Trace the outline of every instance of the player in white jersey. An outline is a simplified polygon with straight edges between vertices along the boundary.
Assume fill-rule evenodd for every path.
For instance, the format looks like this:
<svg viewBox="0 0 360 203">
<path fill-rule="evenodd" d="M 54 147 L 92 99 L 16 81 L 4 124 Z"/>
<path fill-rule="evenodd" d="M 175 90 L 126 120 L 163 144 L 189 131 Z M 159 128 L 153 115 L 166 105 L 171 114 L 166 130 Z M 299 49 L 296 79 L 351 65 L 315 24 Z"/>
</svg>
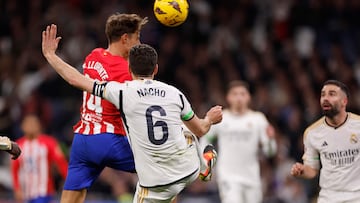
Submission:
<svg viewBox="0 0 360 203">
<path fill-rule="evenodd" d="M 222 122 L 211 127 L 210 131 L 200 141 L 204 146 L 204 143 L 214 142 L 217 138 L 218 148 L 218 157 L 216 170 L 218 186 L 222 203 L 259 203 L 262 199 L 262 192 L 258 154 L 260 144 L 265 155 L 270 156 L 274 155 L 276 152 L 275 132 L 263 113 L 250 109 L 249 105 L 251 97 L 247 83 L 243 81 L 236 80 L 229 83 L 226 98 L 229 107 L 223 113 L 223 118 Z"/>
<path fill-rule="evenodd" d="M 62 61 L 55 53 L 60 38 L 56 36 L 56 25 L 50 25 L 43 33 L 43 53 L 50 64 L 62 77 L 72 85 L 106 99 L 111 102 L 120 110 L 134 156 L 136 170 L 139 178 L 135 196 L 134 202 L 159 202 L 164 203 L 173 201 L 178 193 L 197 178 L 200 171 L 200 161 L 195 142 L 188 144 L 181 126 L 184 123 L 188 129 L 197 136 L 202 136 L 209 130 L 211 125 L 220 122 L 222 118 L 222 106 L 215 106 L 208 111 L 204 119 L 197 118 L 184 94 L 174 87 L 152 79 L 158 70 L 157 61 L 157 52 L 151 47 L 144 44 L 134 46 L 129 52 L 129 66 L 133 81 L 123 83 L 113 82 L 102 83 L 83 76 L 74 68 Z"/>
<path fill-rule="evenodd" d="M 304 133 L 304 147 L 303 164 L 299 163 L 295 163 L 291 170 L 291 174 L 296 177 L 307 178 L 314 178 L 320 172 L 319 184 L 321 188 L 318 199 L 318 203 L 356 203 L 360 202 L 360 181 L 359 177 L 360 171 L 360 116 L 346 111 L 346 107 L 349 99 L 349 91 L 344 83 L 334 80 L 329 80 L 325 82 L 321 91 L 320 103 L 324 116 L 307 128 Z"/>
</svg>

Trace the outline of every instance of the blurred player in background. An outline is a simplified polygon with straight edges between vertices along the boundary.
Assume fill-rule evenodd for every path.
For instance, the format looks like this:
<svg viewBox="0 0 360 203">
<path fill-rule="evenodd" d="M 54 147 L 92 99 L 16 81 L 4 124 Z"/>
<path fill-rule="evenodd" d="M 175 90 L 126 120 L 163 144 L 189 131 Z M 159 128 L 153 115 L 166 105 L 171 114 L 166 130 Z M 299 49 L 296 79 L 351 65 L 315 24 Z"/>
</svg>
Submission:
<svg viewBox="0 0 360 203">
<path fill-rule="evenodd" d="M 42 45 L 43 53 L 50 64 L 69 84 L 102 97 L 112 102 L 122 114 L 124 124 L 134 155 L 137 174 L 139 178 L 134 199 L 134 202 L 155 202 L 169 203 L 188 185 L 197 179 L 200 169 L 200 161 L 196 144 L 185 139 L 184 133 L 181 126 L 183 122 L 196 136 L 202 136 L 208 131 L 211 125 L 220 122 L 222 118 L 222 109 L 219 105 L 211 108 L 207 113 L 204 119 L 199 119 L 193 111 L 190 104 L 184 95 L 177 88 L 152 79 L 158 70 L 156 51 L 152 47 L 143 44 L 134 46 L 130 51 L 129 58 L 130 71 L 134 80 L 129 82 L 122 83 L 116 82 L 102 82 L 87 78 L 81 75 L 77 70 L 66 63 L 55 54 L 60 38 L 56 36 L 56 25 L 50 25 L 43 32 L 43 41 Z"/>
<path fill-rule="evenodd" d="M 339 81 L 333 80 L 329 80 L 325 82 L 321 91 L 320 103 L 324 116 L 307 128 L 304 133 L 304 147 L 303 164 L 299 163 L 295 163 L 290 171 L 292 176 L 310 179 L 316 177 L 320 170 L 320 175 L 319 184 L 321 188 L 317 203 L 356 203 L 360 201 L 360 181 L 359 177 L 360 171 L 360 116 L 346 111 L 349 98 L 349 91 L 345 84 Z"/>
<path fill-rule="evenodd" d="M 55 192 L 54 179 L 52 169 L 54 164 L 57 168 L 59 173 L 65 180 L 67 172 L 68 163 L 57 141 L 52 137 L 42 133 L 42 129 L 40 121 L 37 116 L 29 114 L 30 115 L 25 116 L 22 122 L 21 127 L 24 134 L 22 138 L 18 139 L 17 142 L 24 152 L 20 158 L 11 163 L 13 183 L 14 187 L 15 199 L 20 202 L 43 203 L 51 202 L 52 199 Z"/>
<path fill-rule="evenodd" d="M 261 184 L 259 160 L 258 156 L 259 146 L 261 146 L 263 153 L 267 156 L 274 156 L 276 152 L 275 132 L 263 113 L 252 110 L 249 106 L 251 99 L 248 84 L 243 81 L 233 81 L 229 83 L 226 98 L 229 108 L 224 111 L 222 123 L 212 126 L 210 130 L 200 141 L 202 145 L 217 141 L 219 155 L 217 165 L 217 179 L 220 196 L 222 203 L 260 203 L 262 200 L 262 189 Z"/>
<path fill-rule="evenodd" d="M 80 111 L 81 115 L 81 120 L 74 127 L 74 131 L 75 135 L 72 144 L 69 166 L 68 176 L 65 182 L 61 202 L 72 203 L 79 203 L 84 202 L 86 196 L 87 190 L 98 177 L 105 167 L 109 167 L 118 170 L 130 172 L 134 172 L 135 168 L 132 154 L 119 113 L 114 105 L 109 102 L 84 91 L 83 96 L 83 103 Z M 128 53 L 130 48 L 135 45 L 140 43 L 140 32 L 142 28 L 147 22 L 147 18 L 142 18 L 135 14 L 114 14 L 107 19 L 105 31 L 108 41 L 108 49 L 96 48 L 87 56 L 83 65 L 83 74 L 87 77 L 100 81 L 116 81 L 123 82 L 131 79 L 128 66 Z"/>
<path fill-rule="evenodd" d="M 5 151 L 12 155 L 12 157 L 10 157 L 14 160 L 17 159 L 20 155 L 21 154 L 21 150 L 17 143 L 10 140 L 8 137 L 4 136 L 0 136 L 0 150 Z"/>
</svg>

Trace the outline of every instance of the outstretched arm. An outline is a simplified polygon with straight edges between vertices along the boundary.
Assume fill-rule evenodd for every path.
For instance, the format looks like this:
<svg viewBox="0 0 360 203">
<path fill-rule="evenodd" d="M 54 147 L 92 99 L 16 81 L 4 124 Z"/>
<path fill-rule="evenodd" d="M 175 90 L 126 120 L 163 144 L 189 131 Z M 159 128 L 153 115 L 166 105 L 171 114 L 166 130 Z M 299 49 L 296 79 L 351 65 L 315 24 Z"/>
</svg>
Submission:
<svg viewBox="0 0 360 203">
<path fill-rule="evenodd" d="M 57 26 L 53 24 L 47 27 L 42 33 L 42 51 L 44 56 L 49 63 L 58 74 L 71 85 L 91 93 L 93 88 L 94 80 L 86 77 L 73 67 L 65 62 L 55 53 L 58 47 L 59 42 L 61 39 L 61 37 L 57 37 Z"/>
</svg>

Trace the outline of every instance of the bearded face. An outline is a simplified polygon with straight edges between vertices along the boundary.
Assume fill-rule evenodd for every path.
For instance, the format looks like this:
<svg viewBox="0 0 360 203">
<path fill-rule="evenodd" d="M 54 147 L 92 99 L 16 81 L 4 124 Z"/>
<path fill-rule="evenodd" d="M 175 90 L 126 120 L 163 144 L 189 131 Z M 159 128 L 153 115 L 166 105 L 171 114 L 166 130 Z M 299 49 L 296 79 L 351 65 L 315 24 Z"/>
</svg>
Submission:
<svg viewBox="0 0 360 203">
<path fill-rule="evenodd" d="M 324 86 L 321 92 L 320 104 L 323 112 L 324 116 L 331 118 L 333 118 L 340 113 L 340 112 L 344 107 L 345 109 L 346 102 L 343 101 L 346 97 L 346 96 L 341 90 L 338 86 L 329 84 Z"/>
<path fill-rule="evenodd" d="M 329 103 L 331 102 L 326 101 L 325 100 L 321 106 L 322 108 L 323 115 L 330 118 L 334 118 L 335 116 L 339 114 L 340 111 L 338 105 L 334 104 Z"/>
</svg>

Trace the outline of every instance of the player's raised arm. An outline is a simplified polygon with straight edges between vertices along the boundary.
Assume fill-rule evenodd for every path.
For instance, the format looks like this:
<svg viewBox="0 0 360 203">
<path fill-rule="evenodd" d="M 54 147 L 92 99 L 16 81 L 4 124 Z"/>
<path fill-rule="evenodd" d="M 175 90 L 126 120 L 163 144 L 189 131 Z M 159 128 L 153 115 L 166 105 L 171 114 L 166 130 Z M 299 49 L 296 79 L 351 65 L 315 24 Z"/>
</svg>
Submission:
<svg viewBox="0 0 360 203">
<path fill-rule="evenodd" d="M 46 27 L 46 29 L 42 33 L 42 51 L 44 56 L 49 63 L 59 75 L 71 85 L 83 90 L 90 92 L 92 92 L 94 82 L 95 81 L 91 79 L 84 76 L 77 70 L 73 67 L 65 62 L 55 53 L 58 47 L 59 42 L 61 39 L 61 37 L 57 37 L 57 26 L 53 24 Z"/>
<path fill-rule="evenodd" d="M 197 136 L 200 137 L 207 133 L 209 130 L 212 124 L 214 124 L 219 123 L 222 119 L 222 106 L 214 106 L 207 112 L 205 117 L 202 119 L 198 118 L 195 114 L 193 118 L 187 121 L 184 121 L 184 123 L 188 129 L 192 132 Z"/>
</svg>

